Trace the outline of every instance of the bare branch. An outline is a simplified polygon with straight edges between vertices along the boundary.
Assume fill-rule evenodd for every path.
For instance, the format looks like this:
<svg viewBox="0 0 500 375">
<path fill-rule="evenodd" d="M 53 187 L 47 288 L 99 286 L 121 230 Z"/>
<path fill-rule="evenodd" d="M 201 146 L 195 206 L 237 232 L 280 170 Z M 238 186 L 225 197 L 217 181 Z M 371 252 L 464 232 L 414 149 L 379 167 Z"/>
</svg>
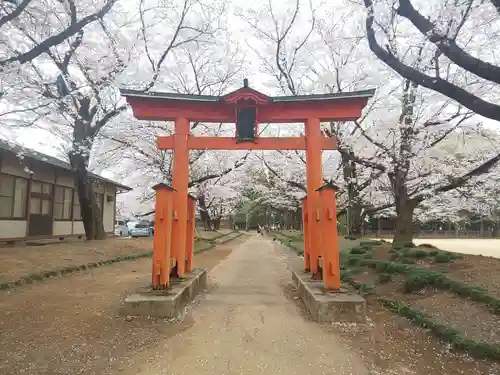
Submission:
<svg viewBox="0 0 500 375">
<path fill-rule="evenodd" d="M 455 39 L 439 33 L 435 30 L 435 25 L 416 10 L 409 0 L 399 0 L 399 6 L 396 10 L 398 14 L 407 19 L 423 34 L 427 36 L 428 40 L 435 44 L 442 53 L 452 61 L 464 69 L 482 78 L 496 83 L 500 83 L 500 67 L 485 61 L 479 59 L 471 55 L 457 45 Z"/>
<path fill-rule="evenodd" d="M 500 121 L 500 106 L 486 101 L 454 84 L 438 77 L 433 77 L 425 74 L 414 68 L 403 63 L 391 52 L 383 48 L 378 44 L 373 27 L 374 19 L 372 0 L 364 0 L 364 4 L 368 11 L 366 22 L 366 26 L 368 41 L 370 48 L 375 55 L 396 72 L 402 76 L 424 87 L 437 91 L 454 100 L 478 114 L 488 118 Z"/>
<path fill-rule="evenodd" d="M 19 5 L 18 4 L 14 10 L 1 18 L 0 19 L 0 28 L 7 23 L 12 21 L 16 18 L 19 17 L 24 10 L 29 4 L 32 0 L 22 0 L 22 1 Z"/>
<path fill-rule="evenodd" d="M 111 10 L 113 6 L 118 0 L 108 0 L 106 4 L 98 11 L 85 17 L 76 23 L 72 23 L 64 30 L 53 36 L 52 36 L 37 44 L 28 51 L 20 54 L 0 61 L 0 67 L 13 62 L 18 62 L 23 64 L 32 60 L 44 53 L 48 51 L 50 47 L 54 46 L 61 43 L 68 38 L 76 34 L 87 25 L 103 17 Z"/>
</svg>

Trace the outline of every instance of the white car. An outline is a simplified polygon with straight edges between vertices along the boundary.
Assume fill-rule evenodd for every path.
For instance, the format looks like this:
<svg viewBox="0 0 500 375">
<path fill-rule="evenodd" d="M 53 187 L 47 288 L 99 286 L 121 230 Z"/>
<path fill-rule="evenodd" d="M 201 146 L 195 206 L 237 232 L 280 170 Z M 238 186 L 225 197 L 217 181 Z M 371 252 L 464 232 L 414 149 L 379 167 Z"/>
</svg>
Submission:
<svg viewBox="0 0 500 375">
<path fill-rule="evenodd" d="M 116 236 L 124 237 L 128 237 L 129 235 L 129 228 L 124 220 L 115 220 L 115 224 L 114 233 Z"/>
</svg>

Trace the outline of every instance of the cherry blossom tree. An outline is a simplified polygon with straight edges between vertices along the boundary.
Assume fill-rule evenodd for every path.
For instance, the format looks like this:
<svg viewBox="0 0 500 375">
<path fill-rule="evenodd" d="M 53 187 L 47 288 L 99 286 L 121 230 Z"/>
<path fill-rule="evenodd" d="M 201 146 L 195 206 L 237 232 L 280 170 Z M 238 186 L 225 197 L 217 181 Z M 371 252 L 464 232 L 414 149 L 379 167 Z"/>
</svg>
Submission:
<svg viewBox="0 0 500 375">
<path fill-rule="evenodd" d="M 500 4 L 497 0 L 476 1 L 470 0 L 466 1 L 442 0 L 431 2 L 404 0 L 393 1 L 379 0 L 363 0 L 367 11 L 366 24 L 367 37 L 370 48 L 378 58 L 400 75 L 423 87 L 436 91 L 454 100 L 461 105 L 480 115 L 493 120 L 500 121 L 500 106 L 494 102 L 499 90 L 500 78 L 500 67 L 496 51 L 499 39 L 498 31 Z M 423 69 L 424 65 L 415 66 L 412 54 L 404 54 L 407 45 L 420 45 L 422 40 L 427 41 L 423 59 L 428 60 L 433 69 Z M 461 73 L 461 79 L 457 79 L 457 72 Z M 406 33 L 400 33 L 403 28 Z"/>
<path fill-rule="evenodd" d="M 173 155 L 171 150 L 157 150 L 156 136 L 173 134 L 173 122 L 148 122 L 135 120 L 128 112 L 120 117 L 120 122 L 102 132 L 99 150 L 101 167 L 109 167 L 120 163 L 122 171 L 129 176 L 132 185 L 140 191 L 140 200 L 146 204 L 143 213 L 149 214 L 153 212 L 151 203 L 155 194 L 148 188 L 161 181 L 171 185 Z M 235 85 L 244 66 L 242 56 L 238 45 L 229 41 L 229 34 L 219 33 L 217 40 L 210 43 L 204 43 L 202 49 L 195 45 L 186 45 L 175 50 L 172 55 L 175 63 L 165 76 L 160 86 L 171 92 L 198 95 L 222 95 Z M 190 155 L 190 175 L 189 187 L 191 192 L 197 199 L 197 208 L 206 229 L 213 229 L 230 210 L 228 204 L 234 200 L 231 186 L 232 179 L 225 177 L 245 164 L 249 152 L 215 152 L 208 150 L 191 150 Z M 192 134 L 200 136 L 221 136 L 234 135 L 234 125 L 222 124 L 208 124 L 195 122 L 190 125 Z M 227 197 L 221 192 L 228 192 Z"/>
<path fill-rule="evenodd" d="M 45 54 L 53 48 L 65 43 L 78 34 L 88 25 L 101 21 L 119 0 L 88 1 L 84 0 L 47 1 L 43 0 L 8 0 L 0 4 L 0 57 L 0 71 L 1 95 L 6 91 L 16 89 L 10 84 L 21 83 L 19 75 L 22 75 L 22 65 L 33 61 L 38 58 L 43 58 Z"/>
<path fill-rule="evenodd" d="M 311 32 L 301 23 L 296 35 L 287 40 L 292 33 L 296 13 L 290 12 L 280 20 L 273 11 L 266 10 L 271 15 L 272 33 L 254 23 L 250 26 L 263 38 L 268 40 L 269 51 L 274 46 L 272 56 L 279 55 L 281 59 L 272 59 L 277 68 L 271 66 L 268 58 L 263 68 L 278 81 L 280 89 L 287 94 L 297 95 L 297 87 L 301 89 L 322 87 L 334 92 L 348 88 L 352 90 L 366 84 L 373 84 L 377 86 L 378 95 L 370 104 L 360 120 L 350 123 L 332 123 L 325 130 L 339 139 L 339 147 L 341 172 L 335 176 L 343 179 L 344 194 L 339 196 L 339 202 L 346 202 L 351 212 L 349 218 L 359 229 L 363 216 L 384 208 L 389 210 L 393 205 L 397 220 L 394 244 L 411 242 L 414 212 L 435 196 L 459 189 L 475 180 L 487 177 L 499 158 L 492 148 L 478 158 L 477 151 L 468 147 L 465 162 L 463 150 L 460 154 L 451 146 L 459 131 L 466 137 L 483 137 L 483 133 L 474 126 L 480 119 L 470 117 L 474 114 L 465 105 L 459 106 L 442 96 L 428 91 L 422 86 L 407 79 L 402 81 L 390 71 L 365 55 L 368 46 L 360 33 L 342 47 L 337 47 L 346 41 L 335 35 L 335 31 L 327 28 L 315 14 L 308 25 L 314 25 Z M 426 72 L 436 69 L 434 59 L 428 59 L 429 43 L 424 37 L 409 45 L 395 46 L 389 42 L 388 48 L 393 48 L 416 69 Z M 404 35 L 404 25 L 394 24 L 394 29 L 383 30 L 392 35 L 392 41 L 399 34 Z M 464 74 L 449 69 L 447 77 L 451 80 L 464 80 Z M 354 13 L 350 18 L 340 11 L 345 23 L 360 21 Z M 286 181 L 299 188 L 295 179 L 281 173 Z M 360 199 L 361 186 L 365 189 L 365 203 Z M 370 79 L 365 72 L 371 72 L 378 80 Z M 489 135 L 486 139 L 494 139 L 497 135 Z M 358 28 L 347 27 L 350 33 Z M 260 12 L 255 22 L 262 20 Z M 352 74 L 354 81 L 345 78 Z M 363 68 L 367 61 L 371 68 Z M 460 161 L 460 169 L 453 168 Z M 472 89 L 487 87 L 480 85 Z M 296 11 L 300 5 L 296 2 Z M 358 175 L 364 175 L 364 181 Z M 440 67 L 445 68 L 442 61 Z"/>
<path fill-rule="evenodd" d="M 196 0 L 172 0 L 160 4 L 147 0 L 138 0 L 121 9 L 114 8 L 105 17 L 68 37 L 64 43 L 51 48 L 44 52 L 48 58 L 42 62 L 30 61 L 29 72 L 22 78 L 30 88 L 9 99 L 10 107 L 3 114 L 6 120 L 21 110 L 24 114 L 24 122 L 31 115 L 30 125 L 39 120 L 44 120 L 42 126 L 61 137 L 69 146 L 67 150 L 70 162 L 75 173 L 75 183 L 78 193 L 87 239 L 101 239 L 105 235 L 88 174 L 89 163 L 94 143 L 103 129 L 110 126 L 128 107 L 117 90 L 117 85 L 127 84 L 147 90 L 153 89 L 162 82 L 163 71 L 176 62 L 173 54 L 177 49 L 194 43 L 199 48 L 214 39 L 222 24 L 221 17 L 225 7 Z M 12 109 L 12 105 L 20 107 Z"/>
<path fill-rule="evenodd" d="M 337 8 L 332 12 L 318 4 L 295 1 L 285 9 L 278 8 L 276 3 L 271 3 L 255 12 L 248 22 L 257 37 L 263 40 L 264 48 L 255 49 L 263 64 L 262 70 L 269 76 L 274 78 L 274 85 L 278 85 L 278 92 L 287 95 L 295 95 L 316 92 L 328 92 L 335 93 L 364 88 L 373 83 L 368 73 L 373 69 L 363 55 L 367 47 L 362 45 L 363 33 L 353 37 L 348 20 L 352 14 L 352 8 L 344 7 Z M 357 236 L 361 236 L 362 214 L 376 211 L 379 207 L 362 200 L 371 183 L 381 174 L 377 171 L 373 171 L 368 161 L 364 162 L 365 171 L 360 171 L 357 165 L 362 159 L 356 153 L 349 140 L 358 132 L 358 128 L 345 122 L 324 124 L 327 135 L 338 137 L 340 158 L 327 153 L 324 162 L 325 182 L 333 182 L 341 187 L 338 199 L 341 205 L 338 215 L 349 215 L 348 233 Z M 292 188 L 306 191 L 304 183 L 305 167 L 305 158 L 302 152 L 280 152 L 288 166 L 301 165 L 301 170 L 290 173 L 268 162 L 266 166 L 276 175 L 278 170 Z M 369 113 L 369 109 L 365 112 L 364 117 Z M 279 159 L 271 157 L 275 162 Z"/>
</svg>

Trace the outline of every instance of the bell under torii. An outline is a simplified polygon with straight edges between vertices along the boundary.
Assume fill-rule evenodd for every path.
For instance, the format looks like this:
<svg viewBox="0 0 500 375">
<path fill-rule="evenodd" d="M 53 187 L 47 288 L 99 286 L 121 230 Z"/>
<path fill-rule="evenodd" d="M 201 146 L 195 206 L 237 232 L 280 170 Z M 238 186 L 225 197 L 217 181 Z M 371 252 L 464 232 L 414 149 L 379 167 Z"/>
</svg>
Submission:
<svg viewBox="0 0 500 375">
<path fill-rule="evenodd" d="M 174 136 L 159 136 L 157 141 L 158 149 L 173 149 L 172 188 L 165 189 L 171 196 L 172 220 L 166 220 L 156 209 L 155 226 L 155 236 L 167 240 L 155 240 L 152 259 L 160 259 L 163 265 L 153 268 L 153 287 L 169 287 L 171 267 L 176 263 L 176 276 L 183 277 L 186 271 L 190 272 L 192 265 L 192 222 L 188 224 L 190 216 L 193 221 L 192 203 L 188 196 L 189 149 L 234 150 L 306 150 L 307 203 L 306 207 L 307 225 L 304 238 L 304 269 L 316 276 L 321 269 L 325 290 L 340 289 L 340 271 L 338 261 L 338 244 L 334 202 L 328 203 L 324 216 L 320 199 L 335 199 L 335 195 L 327 192 L 321 193 L 323 182 L 321 150 L 337 150 L 337 138 L 323 135 L 320 126 L 320 122 L 341 121 L 350 121 L 358 119 L 367 102 L 374 95 L 374 90 L 328 94 L 271 97 L 249 87 L 245 78 L 243 87 L 223 96 L 194 95 L 158 92 L 147 92 L 124 89 L 120 91 L 132 108 L 136 119 L 154 121 L 175 121 Z M 305 123 L 305 136 L 293 137 L 258 137 L 258 127 L 259 123 Z M 190 136 L 190 122 L 225 123 L 236 123 L 235 137 Z M 320 267 L 320 259 L 330 259 L 323 254 L 335 254 L 333 263 L 326 267 Z M 335 230 L 334 236 L 329 233 L 322 242 L 322 222 L 326 231 Z"/>
</svg>

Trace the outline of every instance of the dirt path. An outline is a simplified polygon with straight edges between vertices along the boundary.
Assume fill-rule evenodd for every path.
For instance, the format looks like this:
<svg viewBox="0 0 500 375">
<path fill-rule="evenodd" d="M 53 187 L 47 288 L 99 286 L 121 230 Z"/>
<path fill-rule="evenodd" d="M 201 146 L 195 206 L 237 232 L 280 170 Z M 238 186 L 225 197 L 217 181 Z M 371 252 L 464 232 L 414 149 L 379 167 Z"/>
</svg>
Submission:
<svg viewBox="0 0 500 375">
<path fill-rule="evenodd" d="M 325 331 L 316 323 L 304 320 L 295 304 L 284 296 L 282 285 L 291 278 L 284 257 L 268 238 L 253 235 L 234 249 L 230 256 L 210 272 L 210 280 L 214 284 L 212 289 L 192 312 L 193 325 L 181 334 L 161 341 L 158 346 L 145 351 L 132 358 L 119 374 L 135 375 L 220 374 L 337 374 L 363 375 L 368 373 L 360 359 L 352 354 L 340 341 L 338 337 Z"/>
<path fill-rule="evenodd" d="M 101 375 L 120 369 L 128 358 L 156 344 L 159 340 L 177 333 L 189 326 L 189 320 L 180 325 L 168 323 L 163 320 L 135 320 L 129 321 L 117 316 L 119 305 L 124 296 L 149 281 L 151 266 L 151 258 L 102 267 L 77 274 L 26 286 L 20 289 L 0 293 L 0 374 L 5 375 L 30 374 L 34 375 L 91 374 Z M 195 256 L 195 266 L 211 269 L 229 254 L 231 246 L 236 246 L 239 240 L 235 241 Z"/>
</svg>

